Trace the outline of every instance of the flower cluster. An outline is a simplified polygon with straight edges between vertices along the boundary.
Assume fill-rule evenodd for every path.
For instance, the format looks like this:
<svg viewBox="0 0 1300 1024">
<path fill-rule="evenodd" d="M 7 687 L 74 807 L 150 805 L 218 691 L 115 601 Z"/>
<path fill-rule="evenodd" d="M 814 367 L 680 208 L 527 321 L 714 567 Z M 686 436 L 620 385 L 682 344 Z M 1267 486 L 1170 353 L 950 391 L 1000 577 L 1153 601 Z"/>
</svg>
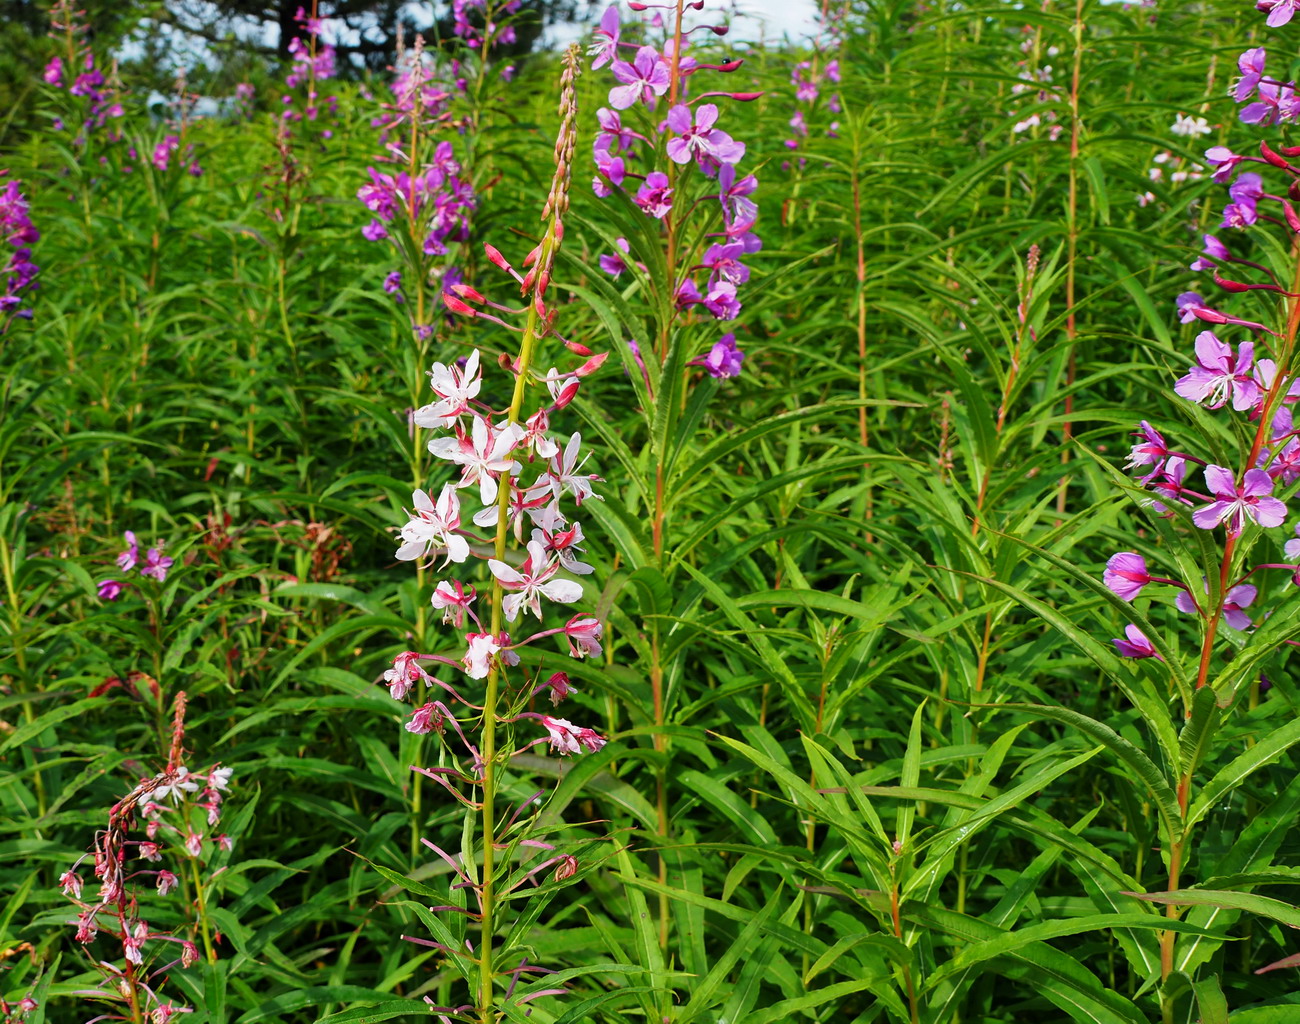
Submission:
<svg viewBox="0 0 1300 1024">
<path fill-rule="evenodd" d="M 686 52 L 690 33 L 702 30 L 724 35 L 727 27 L 705 25 L 680 33 L 682 53 L 677 53 L 673 37 L 661 49 L 622 41 L 618 9 L 611 5 L 602 18 L 592 50 L 594 70 L 609 65 L 617 84 L 608 91 L 609 106 L 598 111 L 600 130 L 593 147 L 597 172 L 592 185 L 598 197 L 608 197 L 616 190 L 626 192 L 646 216 L 663 222 L 669 234 L 674 230 L 673 217 L 716 215 L 719 229 L 709 234 L 704 247 L 676 269 L 673 298 L 679 314 L 699 307 L 718 320 L 735 320 L 743 309 L 738 290 L 749 281 L 750 271 L 742 259 L 763 247 L 754 229 L 758 210 L 751 196 L 759 184 L 753 174 L 741 176 L 736 168 L 745 155 L 746 145 L 718 127 L 720 111 L 715 103 L 699 101 L 711 95 L 747 101 L 757 98 L 755 93 L 711 92 L 692 99 L 687 95 L 692 76 L 703 71 L 734 72 L 742 63 L 706 64 Z M 619 239 L 620 252 L 600 257 L 601 268 L 615 277 L 641 264 L 628 259 L 627 239 Z M 739 358 L 723 358 L 721 350 L 713 361 L 698 362 L 716 376 L 730 376 L 739 371 Z M 691 174 L 692 166 L 705 183 L 692 189 L 698 179 Z M 668 103 L 661 122 L 658 112 L 662 100 Z"/>
<path fill-rule="evenodd" d="M 73 8 L 71 0 L 58 0 L 51 10 L 51 34 L 61 42 L 64 52 L 48 61 L 43 72 L 43 79 L 46 84 L 79 99 L 82 105 L 80 110 L 81 128 L 74 140 L 75 145 L 85 145 L 90 132 L 105 126 L 109 120 L 122 117 L 125 111 L 118 100 L 115 71 L 108 79 L 96 65 L 96 59 L 86 39 L 88 29 L 80 20 L 84 13 Z M 115 141 L 121 136 L 110 132 L 109 141 Z M 62 129 L 63 123 L 61 118 L 55 124 L 55 129 Z"/>
<path fill-rule="evenodd" d="M 518 39 L 513 24 L 495 22 L 493 18 L 515 14 L 521 8 L 521 0 L 508 0 L 504 4 L 494 5 L 487 0 L 452 0 L 453 32 L 472 48 L 479 48 L 487 39 L 489 47 L 513 45 Z M 471 11 L 478 12 L 477 16 L 471 17 Z"/>
<path fill-rule="evenodd" d="M 823 62 L 824 54 L 841 50 L 848 5 L 844 4 L 835 9 L 825 6 L 818 12 L 818 30 L 812 41 L 814 59 L 799 61 L 791 70 L 791 82 L 795 103 L 794 113 L 788 122 L 793 135 L 785 140 L 786 148 L 793 151 L 801 148 L 809 133 L 808 120 L 814 115 L 820 95 L 827 82 L 837 86 L 841 81 L 840 61 L 837 56 Z M 839 94 L 833 91 L 827 97 L 826 108 L 834 116 L 842 110 Z M 839 122 L 832 121 L 825 129 L 827 137 L 837 137 Z"/>
<path fill-rule="evenodd" d="M 1026 25 L 1022 31 L 1025 37 L 1019 46 L 1025 58 L 1017 62 L 1018 69 L 1017 80 L 1011 87 L 1011 96 L 1030 96 L 1033 103 L 1047 105 L 1057 98 L 1057 87 L 1053 85 L 1053 65 L 1040 62 L 1045 58 L 1052 59 L 1060 55 L 1059 48 L 1053 45 L 1042 49 L 1042 29 Z M 1017 120 L 1012 127 L 1013 134 L 1022 134 L 1047 124 L 1049 140 L 1055 141 L 1065 129 L 1056 110 L 1049 106 L 1042 110 L 1035 110 Z"/>
<path fill-rule="evenodd" d="M 1151 506 L 1166 517 L 1189 513 L 1192 526 L 1209 532 L 1223 526 L 1225 537 L 1221 566 L 1206 566 L 1216 585 L 1150 575 L 1144 558 L 1134 552 L 1121 552 L 1109 560 L 1103 581 L 1118 597 L 1130 602 L 1151 582 L 1177 587 L 1177 609 L 1198 616 L 1206 623 L 1198 687 L 1205 685 L 1210 651 L 1219 622 L 1243 631 L 1254 622 L 1246 609 L 1255 602 L 1259 590 L 1247 579 L 1263 569 L 1285 569 L 1300 584 L 1300 542 L 1284 544 L 1285 562 L 1262 562 L 1242 573 L 1234 571 L 1233 554 L 1238 541 L 1251 526 L 1270 530 L 1284 525 L 1289 510 L 1278 493 L 1300 480 L 1300 431 L 1294 424 L 1292 407 L 1300 398 L 1300 381 L 1297 377 L 1294 329 L 1279 334 L 1261 322 L 1221 312 L 1197 292 L 1185 292 L 1175 300 L 1182 324 L 1207 324 L 1195 338 L 1193 364 L 1174 383 L 1175 394 L 1206 409 L 1241 416 L 1244 436 L 1254 438 L 1234 467 L 1217 464 L 1172 446 L 1150 422 L 1141 422 L 1127 465 L 1138 472 L 1137 484 L 1152 493 Z M 1261 141 L 1259 157 L 1240 155 L 1218 145 L 1205 153 L 1216 182 L 1231 183 L 1219 228 L 1243 233 L 1271 224 L 1300 234 L 1300 220 L 1291 199 L 1300 168 L 1290 163 L 1300 148 L 1273 149 Z M 1275 293 L 1293 298 L 1267 266 L 1239 256 L 1240 246 L 1208 233 L 1190 269 L 1207 272 L 1226 293 Z M 1251 124 L 1273 124 L 1292 116 L 1277 106 L 1293 88 L 1264 78 L 1264 48 L 1245 51 L 1238 62 L 1243 75 L 1233 91 L 1239 102 L 1260 97 L 1242 111 L 1241 120 Z M 1155 649 L 1134 625 L 1128 627 L 1125 640 L 1115 640 L 1118 651 L 1126 657 L 1155 657 Z M 1261 0 L 1257 7 L 1270 12 L 1269 25 L 1284 25 L 1291 17 L 1282 0 Z M 1253 162 L 1288 175 L 1285 185 L 1271 189 L 1263 175 L 1240 165 Z M 1215 330 L 1244 327 L 1251 335 L 1234 344 L 1219 337 Z M 1190 123 L 1183 134 L 1202 134 L 1201 125 Z"/>
<path fill-rule="evenodd" d="M 321 100 L 317 87 L 318 82 L 334 78 L 336 74 L 336 50 L 320 38 L 323 28 L 322 20 L 316 16 L 316 5 L 314 1 L 310 15 L 302 6 L 297 9 L 295 19 L 302 28 L 306 38 L 297 35 L 289 41 L 288 48 L 293 64 L 284 82 L 287 88 L 293 90 L 305 84 L 307 88 L 305 105 L 301 112 L 293 108 L 294 98 L 292 94 L 282 95 L 282 102 L 285 108 L 281 116 L 287 121 L 316 121 L 321 112 Z M 332 95 L 324 98 L 324 102 L 331 117 L 337 113 L 338 98 Z M 321 133 L 323 138 L 331 138 L 332 132 L 328 128 Z"/>
<path fill-rule="evenodd" d="M 138 567 L 140 575 L 150 577 L 161 583 L 165 581 L 169 570 L 174 564 L 174 559 L 164 554 L 164 542 L 160 540 L 157 545 L 147 550 L 143 564 L 140 562 L 139 544 L 134 533 L 128 530 L 123 534 L 127 546 L 117 557 L 116 562 L 123 575 L 128 575 Z M 112 601 L 117 599 L 124 588 L 123 582 L 115 578 L 109 578 L 98 584 L 98 596 L 102 599 Z"/>
<path fill-rule="evenodd" d="M 507 418 L 481 400 L 483 383 L 478 350 L 458 364 L 434 363 L 429 375 L 435 400 L 414 412 L 415 425 L 441 432 L 426 443 L 429 453 L 451 466 L 454 475 L 435 496 L 423 490 L 414 491 L 408 521 L 401 529 L 396 558 L 448 567 L 481 558 L 503 593 L 501 612 L 512 629 L 523 630 L 529 614 L 542 623 L 546 604 L 570 605 L 582 599 L 582 587 L 571 576 L 588 575 L 593 569 L 581 560 L 584 537 L 581 524 L 565 515 L 566 499 L 576 507 L 593 498 L 594 474 L 583 472 L 582 438 L 577 432 L 565 440 L 549 433 L 550 416 L 566 407 L 578 393 L 581 374 L 595 368 L 590 362 L 570 375 L 551 369 L 540 381 L 550 399 L 525 419 Z M 464 651 L 459 659 L 404 651 L 383 676 L 394 699 L 403 700 L 417 687 L 434 688 L 469 706 L 452 685 L 429 674 L 422 662 L 450 667 L 475 680 L 486 678 L 493 663 L 512 668 L 520 665 L 520 650 L 550 637 L 562 637 L 572 658 L 601 655 L 602 626 L 596 618 L 578 612 L 563 625 L 512 638 L 508 630 L 495 633 L 479 614 L 476 588 L 456 577 L 437 582 L 430 601 L 445 623 L 463 632 Z M 535 718 L 547 729 L 553 746 L 562 753 L 599 749 L 605 741 L 591 730 L 575 728 L 563 720 L 525 712 L 518 717 Z M 444 700 L 426 701 L 412 713 L 404 727 L 414 733 L 442 732 L 449 724 L 469 745 Z M 503 527 L 521 542 L 527 529 L 526 557 L 516 565 L 489 554 L 488 537 Z M 532 690 L 548 690 L 555 701 L 573 692 L 562 672 Z M 476 498 L 481 507 L 470 515 L 461 502 Z M 458 290 L 465 296 L 487 301 L 462 284 Z M 464 300 L 451 298 L 454 308 Z"/>
<path fill-rule="evenodd" d="M 1152 157 L 1151 165 L 1147 170 L 1147 177 L 1154 184 L 1168 183 L 1174 185 L 1200 180 L 1204 175 L 1204 167 L 1175 154 L 1168 150 L 1162 150 Z M 1157 197 L 1154 192 L 1148 190 L 1138 196 L 1138 206 L 1145 207 L 1155 202 Z M 1178 134 L 1178 121 L 1170 128 L 1173 133 Z"/>
<path fill-rule="evenodd" d="M 110 810 L 106 827 L 97 835 L 93 850 L 60 876 L 58 885 L 77 908 L 75 940 L 88 946 L 103 934 L 120 943 L 123 958 L 119 966 L 99 952 L 94 961 L 104 980 L 100 987 L 81 993 L 121 1008 L 96 1019 L 139 1020 L 140 1011 L 154 1024 L 167 1021 L 174 1014 L 192 1012 L 164 999 L 157 989 L 166 972 L 175 967 L 188 968 L 204 956 L 213 960 L 215 935 L 210 923 L 204 891 L 204 871 L 216 853 L 233 849 L 230 836 L 215 832 L 233 770 L 215 765 L 206 772 L 192 772 L 180 763 L 186 701 L 184 693 L 177 695 L 173 724 L 172 748 L 167 769 L 141 781 Z M 170 896 L 179 889 L 184 893 L 179 915 L 171 910 L 162 917 L 183 917 L 185 924 L 171 932 L 154 929 L 143 916 L 142 902 Z M 89 900 L 80 864 L 90 855 L 99 891 Z M 179 946 L 179 957 L 169 958 L 162 953 L 167 943 Z M 141 833 L 136 830 L 141 819 L 145 822 Z"/>
<path fill-rule="evenodd" d="M 23 293 L 34 289 L 39 268 L 32 262 L 30 246 L 40 238 L 40 232 L 31 221 L 28 204 L 22 193 L 20 182 L 10 179 L 0 191 L 0 237 L 10 251 L 4 267 L 4 286 L 0 293 L 0 335 L 4 334 L 14 317 L 31 318 L 32 310 L 20 308 L 24 298 Z"/>
</svg>

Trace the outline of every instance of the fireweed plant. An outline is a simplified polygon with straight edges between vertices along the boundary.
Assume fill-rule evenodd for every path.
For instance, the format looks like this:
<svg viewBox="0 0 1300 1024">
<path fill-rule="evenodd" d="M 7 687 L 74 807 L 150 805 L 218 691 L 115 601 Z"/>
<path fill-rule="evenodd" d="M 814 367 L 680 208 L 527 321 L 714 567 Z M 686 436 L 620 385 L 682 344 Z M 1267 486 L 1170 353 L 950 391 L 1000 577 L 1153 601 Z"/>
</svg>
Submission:
<svg viewBox="0 0 1300 1024">
<path fill-rule="evenodd" d="M 536 906 L 510 916 L 511 907 L 550 873 L 555 884 L 574 878 L 580 869 L 574 842 L 553 835 L 564 829 L 541 824 L 545 803 L 536 791 L 504 818 L 499 800 L 518 786 L 509 780 L 516 758 L 544 742 L 559 756 L 599 751 L 607 741 L 592 729 L 555 714 L 532 710 L 541 697 L 555 707 L 574 692 L 566 672 L 554 669 L 554 642 L 564 658 L 600 657 L 603 624 L 591 614 L 571 609 L 584 595 L 576 579 L 593 571 L 582 559 L 584 534 L 574 514 L 585 502 L 598 501 L 579 432 L 566 437 L 551 434 L 551 417 L 565 409 L 605 357 L 593 356 L 571 372 L 540 371 L 541 344 L 554 333 L 555 309 L 546 301 L 555 258 L 562 239 L 577 128 L 575 81 L 580 66 L 575 47 L 564 57 L 555 174 L 543 212 L 544 236 L 524 259 L 522 275 L 491 245 L 485 250 L 492 265 L 515 280 L 527 305 L 519 310 L 494 302 L 465 283 L 452 284 L 443 299 L 452 313 L 519 334 L 517 353 L 499 364 L 514 376 L 508 403 L 496 408 L 486 400 L 481 349 L 452 364 L 434 363 L 428 377 L 435 400 L 413 412 L 414 424 L 436 434 L 426 442 L 433 459 L 451 466 L 454 475 L 437 490 L 416 489 L 396 559 L 436 568 L 430 605 L 460 637 L 452 655 L 404 651 L 383 676 L 393 699 L 417 702 L 403 726 L 410 734 L 439 736 L 439 764 L 411 766 L 478 818 L 478 846 L 468 826 L 459 859 L 425 837 L 421 841 L 454 871 L 449 903 L 420 914 L 438 939 L 407 938 L 442 952 L 471 987 L 475 1003 L 438 1009 L 451 1019 L 497 1021 L 499 1000 L 520 1007 L 543 995 L 563 994 L 553 985 L 520 989 L 530 975 L 555 973 L 528 962 L 528 949 L 518 924 L 536 919 Z M 485 563 L 490 583 L 481 595 L 466 571 L 476 560 Z M 461 691 L 482 685 L 481 705 Z M 453 671 L 469 682 L 455 685 L 439 677 Z M 479 925 L 477 939 L 465 936 L 466 921 Z M 543 629 L 557 613 L 568 620 Z M 434 915 L 459 916 L 445 924 Z"/>
</svg>

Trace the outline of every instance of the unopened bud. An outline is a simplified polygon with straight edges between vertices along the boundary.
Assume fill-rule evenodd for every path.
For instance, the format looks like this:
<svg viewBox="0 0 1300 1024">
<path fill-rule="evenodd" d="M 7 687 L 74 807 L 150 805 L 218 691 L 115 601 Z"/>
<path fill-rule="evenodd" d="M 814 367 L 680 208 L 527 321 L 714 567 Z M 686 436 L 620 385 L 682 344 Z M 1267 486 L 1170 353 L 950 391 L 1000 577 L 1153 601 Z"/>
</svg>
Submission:
<svg viewBox="0 0 1300 1024">
<path fill-rule="evenodd" d="M 466 316 L 473 317 L 477 315 L 475 310 L 457 297 L 450 293 L 444 291 L 443 300 L 447 307 L 451 312 Z"/>
<path fill-rule="evenodd" d="M 500 269 L 510 272 L 512 268 L 499 251 L 495 247 L 490 244 L 484 243 L 484 249 L 485 253 L 490 262 L 491 262 Z"/>
<path fill-rule="evenodd" d="M 1285 169 L 1290 166 L 1289 162 L 1282 156 L 1269 147 L 1266 141 L 1261 141 L 1260 146 L 1261 154 L 1267 162 L 1276 167 Z"/>
<path fill-rule="evenodd" d="M 562 881 L 574 876 L 578 869 L 578 861 L 576 857 L 569 855 L 565 855 L 560 860 L 553 877 L 555 881 Z"/>
<path fill-rule="evenodd" d="M 592 351 L 581 343 L 569 340 L 565 340 L 564 345 L 571 351 L 579 355 L 584 357 L 592 355 Z"/>
<path fill-rule="evenodd" d="M 457 296 L 477 302 L 485 302 L 486 298 L 471 286 L 462 282 L 452 284 L 451 288 Z"/>
<path fill-rule="evenodd" d="M 603 364 L 609 356 L 609 352 L 602 352 L 590 358 L 574 371 L 575 375 L 579 377 L 583 377 L 588 376 L 596 372 Z"/>
</svg>

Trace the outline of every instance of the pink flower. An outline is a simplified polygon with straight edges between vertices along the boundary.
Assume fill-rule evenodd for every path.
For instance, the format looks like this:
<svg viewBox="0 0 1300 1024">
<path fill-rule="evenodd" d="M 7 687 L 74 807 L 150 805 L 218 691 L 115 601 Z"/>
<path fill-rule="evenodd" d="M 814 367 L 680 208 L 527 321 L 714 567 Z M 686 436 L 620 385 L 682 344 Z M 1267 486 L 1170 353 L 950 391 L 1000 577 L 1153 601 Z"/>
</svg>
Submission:
<svg viewBox="0 0 1300 1024">
<path fill-rule="evenodd" d="M 566 490 L 574 495 L 576 505 L 580 507 L 584 500 L 594 499 L 601 500 L 593 492 L 590 482 L 602 480 L 597 474 L 582 474 L 578 471 L 585 462 L 586 456 L 580 462 L 578 458 L 581 442 L 581 435 L 575 432 L 570 438 L 563 452 L 552 459 L 549 476 L 550 484 L 556 499 L 560 499 Z"/>
<path fill-rule="evenodd" d="M 148 926 L 142 919 L 136 925 L 132 933 L 123 937 L 125 958 L 133 964 L 139 965 L 143 964 L 142 949 L 143 945 L 148 937 Z"/>
<path fill-rule="evenodd" d="M 695 112 L 693 122 L 691 109 L 682 103 L 672 107 L 668 112 L 667 123 L 670 130 L 677 133 L 677 137 L 671 138 L 667 144 L 667 156 L 677 164 L 686 164 L 693 158 L 702 162 L 710 160 L 717 164 L 736 164 L 744 155 L 746 147 L 744 143 L 734 141 L 729 135 L 713 127 L 718 117 L 718 109 L 715 104 L 707 103 L 699 106 Z"/>
<path fill-rule="evenodd" d="M 660 219 L 666 216 L 672 209 L 673 188 L 669 187 L 669 179 L 665 173 L 654 171 L 647 175 L 645 180 L 636 193 L 634 200 L 647 215 Z"/>
<path fill-rule="evenodd" d="M 184 841 L 185 850 L 193 857 L 200 856 L 202 848 L 202 834 L 188 831 Z"/>
<path fill-rule="evenodd" d="M 590 729 L 576 727 L 569 721 L 540 714 L 539 718 L 548 733 L 548 738 L 552 748 L 562 755 L 580 753 L 583 748 L 593 752 L 599 751 L 607 741 Z"/>
<path fill-rule="evenodd" d="M 440 581 L 435 588 L 431 600 L 433 608 L 444 611 L 443 623 L 452 625 L 458 629 L 463 628 L 466 612 L 476 596 L 476 591 L 472 586 L 466 591 L 462 583 L 456 579 L 448 581 Z"/>
<path fill-rule="evenodd" d="M 658 52 L 652 46 L 642 46 L 638 50 L 633 62 L 615 61 L 612 67 L 614 77 L 622 84 L 610 90 L 609 97 L 610 105 L 618 110 L 625 110 L 640 101 L 653 106 L 654 98 L 662 95 L 668 90 L 670 82 L 670 70 L 659 58 Z"/>
<path fill-rule="evenodd" d="M 115 601 L 120 595 L 123 589 L 123 584 L 117 580 L 108 579 L 99 583 L 97 587 L 97 595 L 100 599 L 108 601 Z"/>
<path fill-rule="evenodd" d="M 1253 359 L 1253 342 L 1243 342 L 1239 347 L 1238 355 L 1234 357 L 1231 347 L 1218 339 L 1213 332 L 1206 330 L 1197 335 L 1195 346 L 1197 365 L 1175 383 L 1174 389 L 1177 394 L 1199 404 L 1204 403 L 1211 409 L 1222 408 L 1230 399 L 1235 410 L 1245 411 L 1255 407 L 1261 397 L 1259 385 L 1251 374 L 1251 366 Z"/>
<path fill-rule="evenodd" d="M 407 693 L 421 681 L 427 684 L 432 680 L 427 672 L 419 665 L 418 660 L 421 656 L 417 652 L 407 651 L 399 654 L 394 660 L 392 667 L 384 672 L 383 679 L 390 689 L 390 693 L 394 699 L 403 700 Z"/>
<path fill-rule="evenodd" d="M 1168 457 L 1169 451 L 1162 435 L 1144 419 L 1139 425 L 1139 430 L 1134 434 L 1143 439 L 1133 446 L 1125 468 L 1130 469 L 1140 466 L 1149 466 L 1153 468 L 1149 474 L 1141 478 L 1141 482 L 1145 484 L 1158 475 L 1165 459 Z"/>
<path fill-rule="evenodd" d="M 570 656 L 575 658 L 600 657 L 602 650 L 601 643 L 603 628 L 599 620 L 591 616 L 580 614 L 570 619 L 564 628 L 564 632 L 570 643 Z"/>
<path fill-rule="evenodd" d="M 599 26 L 593 33 L 595 39 L 588 51 L 589 55 L 594 57 L 591 66 L 592 70 L 597 70 L 612 61 L 616 56 L 620 35 L 620 21 L 617 6 L 612 4 L 604 12 Z"/>
<path fill-rule="evenodd" d="M 1266 24 L 1270 27 L 1275 28 L 1283 26 L 1289 22 L 1300 7 L 1300 0 L 1257 0 L 1255 6 L 1257 10 L 1268 13 Z"/>
<path fill-rule="evenodd" d="M 161 848 L 158 843 L 151 841 L 141 841 L 138 848 L 139 856 L 143 859 L 150 862 L 156 863 L 161 861 Z"/>
<path fill-rule="evenodd" d="M 1114 555 L 1109 559 L 1103 577 L 1103 581 L 1107 588 L 1123 600 L 1130 602 L 1134 600 L 1145 586 L 1152 581 L 1151 575 L 1147 572 L 1145 560 L 1138 554 L 1131 552 L 1122 552 Z"/>
<path fill-rule="evenodd" d="M 468 649 L 462 663 L 468 677 L 476 679 L 485 678 L 488 674 L 492 656 L 500 651 L 500 647 L 491 633 L 468 633 L 466 637 Z"/>
<path fill-rule="evenodd" d="M 158 872 L 156 884 L 157 891 L 160 896 L 166 896 L 177 887 L 179 881 L 176 875 L 166 870 L 162 870 Z"/>
<path fill-rule="evenodd" d="M 133 532 L 128 530 L 123 535 L 127 543 L 127 548 L 117 557 L 116 562 L 123 572 L 128 572 L 138 564 L 139 558 L 138 542 Z"/>
<path fill-rule="evenodd" d="M 79 914 L 77 918 L 77 928 L 75 934 L 76 941 L 83 943 L 88 943 L 94 939 L 98 930 L 95 908 L 90 908 Z"/>
<path fill-rule="evenodd" d="M 1154 657 L 1160 658 L 1149 640 L 1136 625 L 1131 624 L 1125 627 L 1126 639 L 1117 639 L 1111 640 L 1120 656 L 1128 658 L 1141 659 Z"/>
<path fill-rule="evenodd" d="M 628 267 L 627 262 L 616 252 L 614 255 L 602 254 L 597 258 L 601 270 L 617 279 Z M 620 237 L 616 239 L 616 244 L 625 256 L 629 253 L 629 244 L 626 238 Z"/>
<path fill-rule="evenodd" d="M 221 851 L 230 852 L 233 850 L 233 839 L 225 833 L 215 836 L 212 840 Z"/>
<path fill-rule="evenodd" d="M 62 87 L 63 63 L 61 57 L 55 56 L 46 64 L 43 74 L 43 78 L 46 83 L 53 86 L 58 87 Z"/>
<path fill-rule="evenodd" d="M 539 689 L 548 688 L 550 692 L 550 698 L 553 705 L 558 704 L 561 700 L 565 699 L 572 693 L 579 692 L 570 684 L 570 680 L 566 673 L 560 671 L 553 674 Z"/>
<path fill-rule="evenodd" d="M 1208 465 L 1205 470 L 1206 485 L 1217 500 L 1193 512 L 1193 521 L 1198 528 L 1210 530 L 1226 522 L 1229 536 L 1239 536 L 1248 517 L 1264 528 L 1280 526 L 1286 517 L 1286 506 L 1282 501 L 1271 496 L 1274 483 L 1267 473 L 1258 469 L 1246 470 L 1241 485 L 1237 485 L 1231 470 L 1215 465 Z"/>
<path fill-rule="evenodd" d="M 514 622 L 522 608 L 530 610 L 539 620 L 542 616 L 540 600 L 542 596 L 559 603 L 573 603 L 582 597 L 582 587 L 574 581 L 553 578 L 559 570 L 559 560 L 552 561 L 539 541 L 533 540 L 527 545 L 528 557 L 518 570 L 496 559 L 488 559 L 489 569 L 504 588 L 511 592 L 503 598 L 502 609 L 508 622 Z"/>
<path fill-rule="evenodd" d="M 1241 584 L 1230 589 L 1225 596 L 1223 610 L 1223 617 L 1231 627 L 1244 631 L 1253 625 L 1251 618 L 1244 611 L 1257 597 L 1257 588 L 1250 584 Z M 1198 610 L 1189 593 L 1184 591 L 1179 593 L 1175 600 L 1175 606 L 1184 614 L 1196 614 Z M 1204 589 L 1208 594 L 1208 583 L 1204 583 Z"/>
<path fill-rule="evenodd" d="M 145 567 L 140 570 L 142 575 L 149 576 L 161 583 L 165 581 L 168 571 L 174 564 L 174 560 L 163 554 L 163 542 L 159 541 L 158 547 L 150 548 L 147 553 Z"/>
<path fill-rule="evenodd" d="M 404 725 L 405 730 L 414 734 L 426 734 L 436 730 L 441 733 L 443 717 L 436 703 L 427 703 L 421 707 L 415 710 Z"/>
<path fill-rule="evenodd" d="M 83 887 L 83 880 L 75 871 L 70 869 L 59 877 L 58 882 L 59 886 L 64 894 L 75 899 L 80 899 Z"/>
<path fill-rule="evenodd" d="M 1238 67 L 1242 74 L 1235 87 L 1234 96 L 1235 101 L 1241 103 L 1248 99 L 1258 86 L 1262 78 L 1265 66 L 1266 52 L 1263 47 L 1257 47 L 1245 51 L 1238 57 Z"/>
</svg>

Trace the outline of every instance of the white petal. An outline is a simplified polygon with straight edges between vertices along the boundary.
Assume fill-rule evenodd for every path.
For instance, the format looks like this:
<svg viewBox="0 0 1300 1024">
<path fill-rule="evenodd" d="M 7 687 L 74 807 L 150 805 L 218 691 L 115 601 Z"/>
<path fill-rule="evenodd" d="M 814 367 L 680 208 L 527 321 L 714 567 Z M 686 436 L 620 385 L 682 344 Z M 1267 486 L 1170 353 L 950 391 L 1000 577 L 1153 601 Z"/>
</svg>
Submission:
<svg viewBox="0 0 1300 1024">
<path fill-rule="evenodd" d="M 578 601 L 582 596 L 582 588 L 577 582 L 568 580 L 554 580 L 537 588 L 540 592 L 553 601 L 566 604 Z"/>
<path fill-rule="evenodd" d="M 504 584 L 519 586 L 525 583 L 524 577 L 517 571 L 505 563 L 491 557 L 488 561 L 489 568 L 493 575 Z"/>
</svg>

